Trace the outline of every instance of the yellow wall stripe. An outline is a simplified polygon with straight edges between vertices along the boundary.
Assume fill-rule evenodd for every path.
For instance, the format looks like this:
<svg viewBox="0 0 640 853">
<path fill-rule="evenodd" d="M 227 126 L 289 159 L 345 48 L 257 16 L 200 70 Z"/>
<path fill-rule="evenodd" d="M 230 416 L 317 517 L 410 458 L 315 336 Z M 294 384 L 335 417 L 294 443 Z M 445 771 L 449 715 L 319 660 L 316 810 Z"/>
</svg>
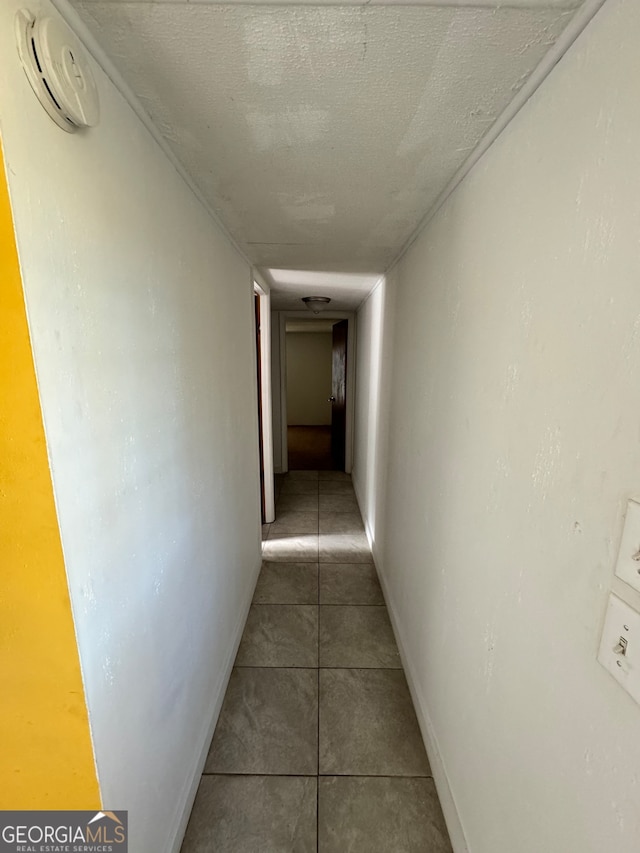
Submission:
<svg viewBox="0 0 640 853">
<path fill-rule="evenodd" d="M 58 525 L 26 315 L 9 199 L 4 168 L 0 168 L 0 807 L 4 809 L 93 809 L 101 805 Z"/>
</svg>

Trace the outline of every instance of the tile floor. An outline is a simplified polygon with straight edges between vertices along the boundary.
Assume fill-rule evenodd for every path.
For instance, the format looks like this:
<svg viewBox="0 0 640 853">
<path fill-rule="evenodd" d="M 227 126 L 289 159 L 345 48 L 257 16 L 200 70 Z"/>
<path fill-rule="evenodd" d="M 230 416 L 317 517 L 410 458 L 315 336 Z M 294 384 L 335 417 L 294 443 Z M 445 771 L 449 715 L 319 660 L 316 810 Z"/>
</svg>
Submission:
<svg viewBox="0 0 640 853">
<path fill-rule="evenodd" d="M 451 848 L 406 681 L 351 483 L 345 473 L 296 471 L 278 478 L 277 520 L 263 530 L 263 566 L 183 844 L 182 853 L 410 853 L 450 853 Z"/>
</svg>

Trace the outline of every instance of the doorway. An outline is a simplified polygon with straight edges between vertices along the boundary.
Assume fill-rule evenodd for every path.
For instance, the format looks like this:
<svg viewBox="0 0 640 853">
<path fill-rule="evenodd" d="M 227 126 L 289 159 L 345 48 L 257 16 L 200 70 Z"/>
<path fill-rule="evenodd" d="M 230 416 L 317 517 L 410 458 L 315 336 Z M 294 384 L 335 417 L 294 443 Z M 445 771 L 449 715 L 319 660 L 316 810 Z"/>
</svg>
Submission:
<svg viewBox="0 0 640 853">
<path fill-rule="evenodd" d="M 282 429 L 284 470 L 350 470 L 346 467 L 350 462 L 350 382 L 347 374 L 351 365 L 352 332 L 348 316 L 343 315 L 315 318 L 286 315 L 281 322 Z"/>
<path fill-rule="evenodd" d="M 331 425 L 331 454 L 334 465 L 334 469 L 344 471 L 345 467 L 346 435 L 346 399 L 348 320 L 340 320 L 333 325 L 332 332 L 332 384 L 330 400 L 332 408 Z"/>
</svg>

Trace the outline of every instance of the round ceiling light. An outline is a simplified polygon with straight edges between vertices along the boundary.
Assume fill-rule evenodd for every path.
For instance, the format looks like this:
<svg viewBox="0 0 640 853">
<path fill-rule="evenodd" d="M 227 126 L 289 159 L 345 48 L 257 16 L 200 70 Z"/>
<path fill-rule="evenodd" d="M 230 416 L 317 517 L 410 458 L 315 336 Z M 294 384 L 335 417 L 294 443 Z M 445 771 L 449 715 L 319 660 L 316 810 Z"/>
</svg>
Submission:
<svg viewBox="0 0 640 853">
<path fill-rule="evenodd" d="M 305 304 L 307 308 L 315 314 L 318 314 L 325 310 L 325 309 L 331 301 L 329 297 L 312 296 L 310 297 L 303 297 L 302 300 Z"/>
</svg>

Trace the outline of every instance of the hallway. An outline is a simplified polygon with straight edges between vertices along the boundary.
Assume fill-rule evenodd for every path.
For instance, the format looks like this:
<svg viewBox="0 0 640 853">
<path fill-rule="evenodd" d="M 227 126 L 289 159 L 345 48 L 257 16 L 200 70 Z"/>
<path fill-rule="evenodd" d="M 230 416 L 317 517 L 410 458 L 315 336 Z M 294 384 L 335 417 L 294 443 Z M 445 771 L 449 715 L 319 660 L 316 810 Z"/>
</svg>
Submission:
<svg viewBox="0 0 640 853">
<path fill-rule="evenodd" d="M 0 621 L 3 626 L 0 788 L 4 811 L 127 811 L 128 847 L 132 852 L 427 850 L 484 853 L 640 853 L 640 717 L 635 646 L 618 642 L 640 613 L 640 447 L 636 401 L 640 382 L 640 111 L 639 0 L 445 0 L 285 3 L 124 0 L 36 0 L 5 0 L 0 5 L 0 236 L 4 414 L 0 421 Z M 328 423 L 296 415 L 288 400 L 288 334 L 322 334 L 348 318 L 345 479 L 314 462 L 288 459 L 287 426 Z M 261 534 L 261 460 L 267 482 L 284 469 L 276 521 Z M 91 125 L 63 122 L 67 85 L 92 104 Z M 626 611 L 620 630 L 610 643 L 611 617 Z M 64 80 L 47 45 L 64 51 Z M 263 510 L 273 519 L 277 503 L 269 492 Z"/>
<path fill-rule="evenodd" d="M 451 849 L 422 740 L 349 475 L 338 472 L 295 471 L 278 478 L 277 520 L 263 529 L 263 565 L 181 853 L 305 853 L 318 850 L 324 853 L 411 853 L 448 853 Z"/>
</svg>

